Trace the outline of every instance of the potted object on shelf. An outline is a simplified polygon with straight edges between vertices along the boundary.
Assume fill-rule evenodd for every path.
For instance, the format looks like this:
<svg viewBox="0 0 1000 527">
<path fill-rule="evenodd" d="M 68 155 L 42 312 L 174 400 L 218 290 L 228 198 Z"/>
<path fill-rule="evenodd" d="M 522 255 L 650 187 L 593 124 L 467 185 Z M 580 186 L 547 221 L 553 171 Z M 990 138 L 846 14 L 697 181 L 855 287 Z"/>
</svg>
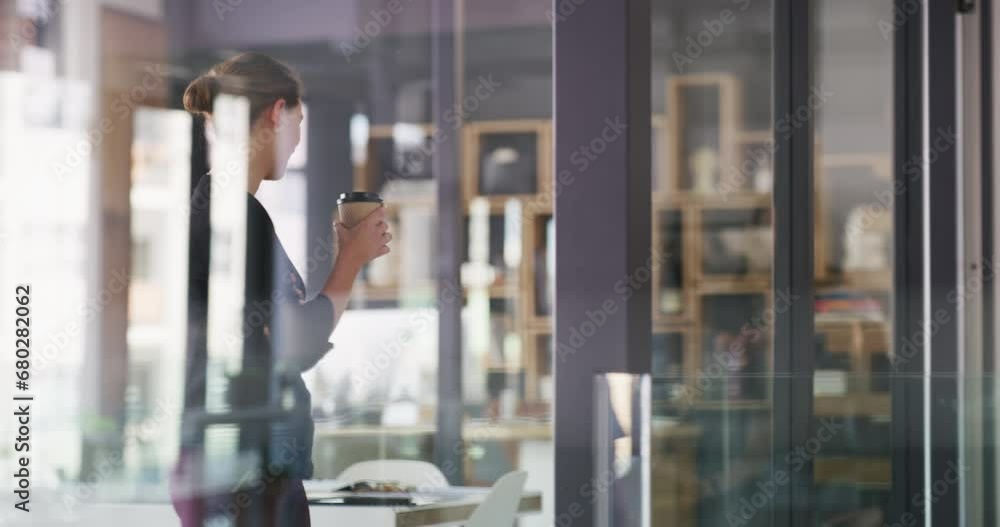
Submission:
<svg viewBox="0 0 1000 527">
<path fill-rule="evenodd" d="M 501 134 L 483 137 L 483 156 L 481 160 L 481 177 L 479 190 L 481 194 L 532 194 L 536 191 L 537 144 L 535 135 L 527 134 Z"/>
<path fill-rule="evenodd" d="M 689 161 L 690 169 L 693 176 L 694 191 L 699 194 L 707 195 L 717 190 L 715 185 L 719 168 L 719 156 L 715 149 L 708 147 L 700 147 L 690 156 Z"/>
<path fill-rule="evenodd" d="M 765 161 L 758 165 L 753 178 L 753 187 L 755 192 L 762 194 L 768 194 L 772 192 L 773 188 L 773 172 L 769 161 Z"/>
<path fill-rule="evenodd" d="M 843 268 L 847 271 L 874 271 L 888 269 L 891 247 L 892 215 L 890 210 L 883 207 L 877 210 L 875 206 L 866 205 L 855 208 L 849 213 L 844 230 L 844 246 L 845 250 Z"/>
</svg>

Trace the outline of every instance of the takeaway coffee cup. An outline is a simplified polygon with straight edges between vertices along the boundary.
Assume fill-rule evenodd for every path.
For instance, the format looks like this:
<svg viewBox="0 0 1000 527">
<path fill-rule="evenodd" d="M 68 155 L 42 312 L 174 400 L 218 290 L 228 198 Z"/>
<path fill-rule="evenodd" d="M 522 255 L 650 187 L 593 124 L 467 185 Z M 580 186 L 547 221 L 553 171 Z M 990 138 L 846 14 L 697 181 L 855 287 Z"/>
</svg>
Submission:
<svg viewBox="0 0 1000 527">
<path fill-rule="evenodd" d="M 347 227 L 352 227 L 358 223 L 372 212 L 382 205 L 383 201 L 379 194 L 371 192 L 352 192 L 341 194 L 337 202 L 339 217 L 339 221 Z"/>
</svg>

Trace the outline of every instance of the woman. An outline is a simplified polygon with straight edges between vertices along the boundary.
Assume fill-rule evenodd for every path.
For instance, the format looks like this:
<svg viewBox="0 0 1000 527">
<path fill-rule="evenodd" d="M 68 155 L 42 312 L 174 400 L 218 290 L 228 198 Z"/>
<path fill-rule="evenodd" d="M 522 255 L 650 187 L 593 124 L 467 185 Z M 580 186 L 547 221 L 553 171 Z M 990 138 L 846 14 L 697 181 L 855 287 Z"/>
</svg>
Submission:
<svg viewBox="0 0 1000 527">
<path fill-rule="evenodd" d="M 254 524 L 299 527 L 310 523 L 302 480 L 312 477 L 311 455 L 313 434 L 310 396 L 300 375 L 314 366 L 331 348 L 328 339 L 348 301 L 353 283 L 364 264 L 389 252 L 390 233 L 381 207 L 351 229 L 335 223 L 338 250 L 332 269 L 318 296 L 307 299 L 304 284 L 277 238 L 272 220 L 254 195 L 262 181 L 279 181 L 301 137 L 302 84 L 292 69 L 265 55 L 245 52 L 211 68 L 187 87 L 183 101 L 188 112 L 205 117 L 207 129 L 212 127 L 214 100 L 221 93 L 243 97 L 249 105 L 248 189 L 235 188 L 234 178 L 210 173 L 201 178 L 192 195 L 188 365 L 181 453 L 174 479 L 174 503 L 184 526 L 198 526 L 214 517 L 226 517 L 238 526 L 252 519 Z M 211 196 L 229 192 L 246 193 L 246 265 L 241 374 L 227 382 L 227 402 L 231 408 L 282 407 L 290 414 L 271 421 L 241 422 L 240 450 L 259 453 L 266 469 L 244 476 L 238 486 L 233 481 L 221 489 L 203 481 L 206 460 L 203 456 L 204 427 L 196 417 L 205 407 L 205 384 L 210 254 L 212 235 L 210 216 Z"/>
</svg>

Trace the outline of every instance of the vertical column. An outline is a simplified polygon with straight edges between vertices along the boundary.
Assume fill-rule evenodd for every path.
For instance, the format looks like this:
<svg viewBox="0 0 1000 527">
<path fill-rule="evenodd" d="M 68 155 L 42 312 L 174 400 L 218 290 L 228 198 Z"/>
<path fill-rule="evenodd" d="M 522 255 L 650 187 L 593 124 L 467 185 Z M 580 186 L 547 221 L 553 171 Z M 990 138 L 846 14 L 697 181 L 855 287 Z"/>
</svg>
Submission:
<svg viewBox="0 0 1000 527">
<path fill-rule="evenodd" d="M 650 372 L 651 294 L 648 280 L 651 269 L 651 167 L 651 29 L 649 0 L 554 0 L 552 10 L 554 22 L 555 208 L 555 356 L 555 515 L 570 514 L 576 527 L 595 524 L 591 494 L 596 492 L 593 453 L 593 375 L 600 372 Z"/>
<path fill-rule="evenodd" d="M 924 461 L 923 371 L 926 345 L 924 339 L 917 340 L 912 337 L 923 327 L 924 299 L 924 181 L 923 166 L 914 166 L 913 160 L 923 158 L 923 74 L 922 23 L 925 13 L 919 10 L 904 20 L 894 34 L 894 185 L 902 191 L 894 205 L 894 264 L 893 375 L 891 382 L 892 416 L 891 422 L 892 490 L 889 512 L 891 518 L 902 518 L 908 513 L 913 515 L 915 525 L 924 525 L 924 510 L 914 510 L 913 497 L 923 491 Z M 895 6 L 902 13 L 908 0 L 896 0 Z M 913 177 L 912 170 L 919 170 L 918 177 Z"/>
<path fill-rule="evenodd" d="M 785 461 L 787 455 L 810 438 L 813 420 L 814 324 L 813 297 L 814 259 L 813 124 L 812 119 L 795 118 L 808 108 L 812 85 L 811 49 L 812 2 L 804 0 L 774 0 L 774 93 L 773 110 L 775 183 L 773 196 L 775 251 L 773 287 L 775 298 L 786 295 L 798 304 L 793 309 L 776 310 L 774 327 L 773 444 L 772 470 L 776 473 L 783 472 L 789 476 L 789 484 L 780 486 L 775 501 L 773 525 L 799 526 L 813 524 L 810 495 L 813 478 L 813 459 L 808 459 L 805 466 L 795 470 Z M 795 127 L 787 126 L 792 119 L 797 119 Z"/>
<path fill-rule="evenodd" d="M 965 292 L 961 287 L 962 230 L 960 222 L 960 153 L 965 143 L 958 125 L 957 2 L 928 2 L 927 7 L 927 85 L 927 129 L 924 144 L 929 171 L 926 177 L 927 190 L 930 197 L 927 224 L 929 243 L 929 313 L 936 318 L 939 312 L 945 313 L 951 323 L 941 325 L 930 335 L 927 361 L 930 393 L 926 427 L 930 444 L 926 446 L 928 485 L 953 473 L 952 466 L 960 466 L 959 451 L 960 418 L 959 395 L 960 356 L 963 352 L 961 338 L 964 327 L 964 317 L 957 305 Z M 957 488 L 945 493 L 927 507 L 931 525 L 959 525 L 960 505 L 963 493 L 961 481 Z M 959 134 L 955 146 L 941 149 L 943 135 L 950 133 Z"/>
<path fill-rule="evenodd" d="M 353 107 L 350 101 L 324 97 L 322 91 L 317 90 L 316 96 L 310 98 L 308 104 L 307 213 L 307 257 L 306 281 L 310 294 L 317 294 L 321 288 L 332 267 L 333 251 L 329 250 L 328 242 L 332 237 L 332 221 L 338 195 L 353 189 L 353 167 L 351 155 L 350 123 Z"/>
<path fill-rule="evenodd" d="M 994 182 L 993 169 L 997 152 L 997 136 L 992 130 L 996 121 L 994 95 L 996 69 L 993 65 L 995 44 L 998 33 L 994 28 L 999 20 L 991 2 L 983 2 L 980 11 L 981 33 L 982 37 L 980 62 L 982 71 L 981 79 L 982 115 L 981 208 L 984 212 L 982 239 L 983 263 L 992 267 L 995 259 L 995 237 L 997 229 L 995 224 L 1000 217 L 995 211 L 997 186 Z M 996 448 L 997 434 L 996 404 L 997 384 L 992 375 L 996 370 L 996 295 L 998 284 L 993 270 L 984 268 L 982 272 L 991 278 L 983 289 L 983 373 L 986 377 L 982 385 L 984 435 L 982 508 L 984 525 L 997 524 L 996 492 L 997 462 Z"/>
<path fill-rule="evenodd" d="M 463 481 L 462 431 L 463 417 L 462 373 L 463 369 L 462 340 L 461 299 L 454 299 L 454 291 L 460 283 L 460 271 L 463 255 L 462 201 L 458 158 L 460 134 L 461 129 L 445 119 L 446 111 L 454 106 L 461 96 L 461 84 L 456 69 L 462 59 L 459 28 L 461 0 L 433 0 L 431 11 L 432 107 L 435 130 L 434 141 L 433 169 L 438 185 L 437 189 L 438 243 L 437 271 L 439 320 L 438 389 L 437 434 L 435 440 L 434 460 L 453 484 L 458 485 Z"/>
</svg>

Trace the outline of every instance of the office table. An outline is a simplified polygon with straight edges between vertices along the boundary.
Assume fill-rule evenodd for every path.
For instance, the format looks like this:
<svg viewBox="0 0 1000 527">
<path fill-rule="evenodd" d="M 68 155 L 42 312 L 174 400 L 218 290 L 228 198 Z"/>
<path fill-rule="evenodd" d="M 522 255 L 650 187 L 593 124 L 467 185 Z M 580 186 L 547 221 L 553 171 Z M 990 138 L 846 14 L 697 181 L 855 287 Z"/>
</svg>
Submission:
<svg viewBox="0 0 1000 527">
<path fill-rule="evenodd" d="M 369 506 L 322 503 L 315 500 L 323 499 L 324 493 L 313 484 L 307 488 L 307 494 L 310 500 L 311 523 L 316 526 L 333 525 L 361 525 L 367 527 L 420 527 L 461 524 L 467 520 L 489 493 L 490 489 L 481 487 L 447 487 L 439 491 L 421 492 L 418 496 L 435 500 L 429 503 L 413 506 Z M 518 515 L 536 514 L 542 511 L 542 500 L 541 493 L 536 491 L 525 491 L 521 499 Z"/>
</svg>

